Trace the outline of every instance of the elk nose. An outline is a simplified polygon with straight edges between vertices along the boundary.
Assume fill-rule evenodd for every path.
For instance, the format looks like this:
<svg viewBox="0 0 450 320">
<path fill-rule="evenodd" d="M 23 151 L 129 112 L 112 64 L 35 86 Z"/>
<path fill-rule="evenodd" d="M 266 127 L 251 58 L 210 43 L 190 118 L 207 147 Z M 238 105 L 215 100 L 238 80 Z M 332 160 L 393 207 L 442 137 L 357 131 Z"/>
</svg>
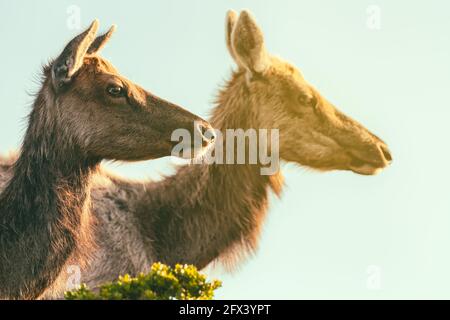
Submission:
<svg viewBox="0 0 450 320">
<path fill-rule="evenodd" d="M 352 165 L 356 167 L 365 164 L 375 167 L 380 168 L 384 168 L 392 162 L 392 156 L 387 146 L 381 141 L 378 141 L 372 144 L 370 143 L 359 148 L 351 150 L 350 153 L 353 156 Z"/>
<path fill-rule="evenodd" d="M 205 147 L 212 143 L 215 139 L 215 134 L 213 129 L 208 123 L 200 122 L 201 123 L 197 123 L 196 128 L 197 132 L 199 133 L 202 140 L 202 146 Z"/>
<path fill-rule="evenodd" d="M 386 161 L 390 164 L 393 160 L 392 156 L 386 145 L 382 144 L 380 144 L 379 147 Z"/>
</svg>

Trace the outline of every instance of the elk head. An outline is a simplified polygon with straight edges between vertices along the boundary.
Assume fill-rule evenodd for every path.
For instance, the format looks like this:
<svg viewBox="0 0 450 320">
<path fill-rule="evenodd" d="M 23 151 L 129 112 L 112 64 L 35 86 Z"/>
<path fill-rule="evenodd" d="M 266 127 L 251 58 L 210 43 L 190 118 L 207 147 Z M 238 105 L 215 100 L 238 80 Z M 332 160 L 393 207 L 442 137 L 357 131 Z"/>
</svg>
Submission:
<svg viewBox="0 0 450 320">
<path fill-rule="evenodd" d="M 252 98 L 252 104 L 249 108 L 254 108 L 261 128 L 279 128 L 280 140 L 280 156 L 283 160 L 297 163 L 304 166 L 324 171 L 331 170 L 350 170 L 356 173 L 370 175 L 377 173 L 392 161 L 392 157 L 386 145 L 382 140 L 356 121 L 345 115 L 326 99 L 311 85 L 305 80 L 299 70 L 289 63 L 270 55 L 265 48 L 263 33 L 249 13 L 244 10 L 239 16 L 231 10 L 227 15 L 226 28 L 227 45 L 232 57 L 238 65 L 246 86 Z"/>
<path fill-rule="evenodd" d="M 178 106 L 162 99 L 145 90 L 119 74 L 112 64 L 97 54 L 114 32 L 114 26 L 105 34 L 95 37 L 99 22 L 95 20 L 88 29 L 69 42 L 61 54 L 46 70 L 47 82 L 51 88 L 47 94 L 47 99 L 53 100 L 55 105 L 52 113 L 53 121 L 58 122 L 73 142 L 87 155 L 95 158 L 131 161 L 146 160 L 171 155 L 171 150 L 175 142 L 170 141 L 172 131 L 182 128 L 191 131 L 199 131 L 204 140 L 204 146 L 210 142 L 202 133 L 210 127 L 207 122 Z"/>
</svg>

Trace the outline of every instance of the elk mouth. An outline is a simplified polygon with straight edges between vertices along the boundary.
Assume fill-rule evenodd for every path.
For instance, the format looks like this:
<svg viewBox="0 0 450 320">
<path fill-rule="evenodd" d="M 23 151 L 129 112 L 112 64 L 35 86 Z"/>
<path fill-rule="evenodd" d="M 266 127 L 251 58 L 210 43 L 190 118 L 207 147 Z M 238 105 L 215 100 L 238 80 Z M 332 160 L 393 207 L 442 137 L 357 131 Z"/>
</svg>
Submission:
<svg viewBox="0 0 450 320">
<path fill-rule="evenodd" d="M 362 175 L 374 175 L 380 172 L 384 167 L 379 166 L 372 163 L 367 162 L 357 158 L 352 158 L 352 159 L 349 165 L 349 169 L 353 172 Z"/>
<path fill-rule="evenodd" d="M 378 173 L 388 166 L 392 161 L 392 156 L 387 146 L 384 143 L 380 142 L 375 145 L 375 148 L 356 149 L 346 152 L 350 159 L 348 168 L 355 173 L 363 175 L 374 175 Z"/>
<path fill-rule="evenodd" d="M 364 160 L 354 156 L 355 155 L 349 155 L 351 156 L 351 160 L 349 164 L 349 170 L 350 170 L 355 173 L 362 175 L 376 175 L 389 165 L 390 161 L 387 161 L 383 159 L 383 161 L 370 161 Z"/>
</svg>

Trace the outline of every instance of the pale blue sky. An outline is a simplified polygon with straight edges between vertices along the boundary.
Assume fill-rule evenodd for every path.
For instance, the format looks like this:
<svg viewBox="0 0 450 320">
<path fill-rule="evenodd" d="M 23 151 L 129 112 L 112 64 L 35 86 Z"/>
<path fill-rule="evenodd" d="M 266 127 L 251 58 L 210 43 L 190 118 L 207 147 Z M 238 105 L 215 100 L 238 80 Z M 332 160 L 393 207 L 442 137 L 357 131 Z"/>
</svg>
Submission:
<svg viewBox="0 0 450 320">
<path fill-rule="evenodd" d="M 228 76 L 233 65 L 224 44 L 224 18 L 227 9 L 250 8 L 263 29 L 270 52 L 291 61 L 301 69 L 307 79 L 344 112 L 357 119 L 387 142 L 394 156 L 393 166 L 376 177 L 365 177 L 345 172 L 321 174 L 309 172 L 291 165 L 283 166 L 287 185 L 281 200 L 272 201 L 259 252 L 231 275 L 217 270 L 210 272 L 224 281 L 224 287 L 218 291 L 217 298 L 229 299 L 238 298 L 450 298 L 450 205 L 448 188 L 450 155 L 449 147 L 450 85 L 450 6 L 448 1 L 431 0 L 422 2 L 377 0 L 253 1 L 106 1 L 0 1 L 1 79 L 0 94 L 0 151 L 4 152 L 19 147 L 31 98 L 25 93 L 35 91 L 37 85 L 33 81 L 40 70 L 40 65 L 59 53 L 66 41 L 79 31 L 67 28 L 67 8 L 74 3 L 80 7 L 83 28 L 98 17 L 103 31 L 115 22 L 119 28 L 103 53 L 127 77 L 158 95 L 182 105 L 203 116 L 207 116 L 218 87 Z M 114 171 L 130 177 L 158 177 L 158 172 L 170 172 L 170 160 L 165 159 L 147 163 L 113 167 Z M 375 31 L 366 27 L 368 5 L 377 5 L 381 10 L 381 30 Z M 379 290 L 367 288 L 368 268 L 373 265 L 381 271 Z"/>
</svg>

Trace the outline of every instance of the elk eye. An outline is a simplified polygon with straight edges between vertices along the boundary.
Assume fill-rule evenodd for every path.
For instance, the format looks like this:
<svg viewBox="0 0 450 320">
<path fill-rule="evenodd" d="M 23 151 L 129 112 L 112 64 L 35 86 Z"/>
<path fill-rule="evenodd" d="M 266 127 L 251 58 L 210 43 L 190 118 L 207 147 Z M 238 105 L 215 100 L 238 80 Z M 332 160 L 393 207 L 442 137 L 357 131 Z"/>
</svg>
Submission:
<svg viewBox="0 0 450 320">
<path fill-rule="evenodd" d="M 111 86 L 107 88 L 107 90 L 108 94 L 114 97 L 119 97 L 123 96 L 125 91 L 123 87 L 117 86 Z"/>
<path fill-rule="evenodd" d="M 300 104 L 304 106 L 310 106 L 315 107 L 317 103 L 317 100 L 315 96 L 309 97 L 306 95 L 301 94 L 301 95 L 298 96 L 297 99 Z"/>
<path fill-rule="evenodd" d="M 307 96 L 302 94 L 300 94 L 299 96 L 298 94 L 297 100 L 299 104 L 300 102 L 300 104 L 305 106 L 309 104 L 309 100 Z"/>
<path fill-rule="evenodd" d="M 313 107 L 316 107 L 317 105 L 317 99 L 315 95 L 313 95 L 312 99 L 311 97 L 311 102 L 310 102 Z"/>
</svg>

